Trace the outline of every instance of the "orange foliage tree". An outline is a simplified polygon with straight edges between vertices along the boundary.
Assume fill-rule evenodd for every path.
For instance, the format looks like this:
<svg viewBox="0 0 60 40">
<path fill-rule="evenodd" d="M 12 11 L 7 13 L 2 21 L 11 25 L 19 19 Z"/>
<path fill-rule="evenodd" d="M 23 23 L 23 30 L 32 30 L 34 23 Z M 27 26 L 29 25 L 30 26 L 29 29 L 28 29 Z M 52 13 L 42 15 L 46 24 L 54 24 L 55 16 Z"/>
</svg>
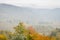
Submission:
<svg viewBox="0 0 60 40">
<path fill-rule="evenodd" d="M 29 29 L 30 36 L 31 36 L 33 40 L 49 40 L 51 39 L 47 36 L 42 35 L 36 32 L 34 28 L 31 26 L 27 29 Z"/>
</svg>

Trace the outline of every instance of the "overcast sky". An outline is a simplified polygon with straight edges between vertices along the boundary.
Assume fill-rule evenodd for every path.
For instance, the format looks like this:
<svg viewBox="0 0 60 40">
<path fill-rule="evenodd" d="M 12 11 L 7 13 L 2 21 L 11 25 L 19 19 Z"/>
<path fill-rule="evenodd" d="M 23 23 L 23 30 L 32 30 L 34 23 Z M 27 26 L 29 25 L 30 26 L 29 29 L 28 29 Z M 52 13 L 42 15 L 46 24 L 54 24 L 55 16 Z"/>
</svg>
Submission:
<svg viewBox="0 0 60 40">
<path fill-rule="evenodd" d="M 36 8 L 60 8 L 60 0 L 0 0 L 0 3 L 5 3 L 14 5 L 19 6 L 31 7 Z"/>
</svg>

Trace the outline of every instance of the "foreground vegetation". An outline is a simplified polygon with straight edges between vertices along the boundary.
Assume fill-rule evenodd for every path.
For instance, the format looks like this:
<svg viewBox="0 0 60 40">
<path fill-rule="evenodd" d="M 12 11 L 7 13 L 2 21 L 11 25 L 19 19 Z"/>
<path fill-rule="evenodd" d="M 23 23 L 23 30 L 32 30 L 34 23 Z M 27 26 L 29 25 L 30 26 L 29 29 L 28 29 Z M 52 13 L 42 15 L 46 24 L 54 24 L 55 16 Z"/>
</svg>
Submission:
<svg viewBox="0 0 60 40">
<path fill-rule="evenodd" d="M 59 37 L 56 36 L 56 33 L 58 32 L 52 32 L 50 36 L 40 35 L 42 34 L 37 33 L 33 27 L 31 26 L 27 28 L 25 26 L 23 23 L 19 23 L 15 28 L 14 26 L 14 32 L 4 31 L 0 31 L 0 40 L 60 40 Z"/>
</svg>

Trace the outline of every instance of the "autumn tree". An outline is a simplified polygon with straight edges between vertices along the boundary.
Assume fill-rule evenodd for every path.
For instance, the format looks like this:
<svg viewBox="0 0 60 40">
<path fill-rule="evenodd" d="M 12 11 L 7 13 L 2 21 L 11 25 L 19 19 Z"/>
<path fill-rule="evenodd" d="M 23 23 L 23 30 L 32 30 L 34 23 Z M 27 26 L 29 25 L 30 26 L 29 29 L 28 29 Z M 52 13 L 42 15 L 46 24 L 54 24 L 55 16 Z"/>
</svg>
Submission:
<svg viewBox="0 0 60 40">
<path fill-rule="evenodd" d="M 13 40 L 31 40 L 31 38 L 29 34 L 28 30 L 25 29 L 25 25 L 23 23 L 19 23 L 16 27 L 14 27 L 15 30 L 14 35 L 12 39 Z"/>
<path fill-rule="evenodd" d="M 7 38 L 4 34 L 0 34 L 0 40 L 7 40 Z"/>
</svg>

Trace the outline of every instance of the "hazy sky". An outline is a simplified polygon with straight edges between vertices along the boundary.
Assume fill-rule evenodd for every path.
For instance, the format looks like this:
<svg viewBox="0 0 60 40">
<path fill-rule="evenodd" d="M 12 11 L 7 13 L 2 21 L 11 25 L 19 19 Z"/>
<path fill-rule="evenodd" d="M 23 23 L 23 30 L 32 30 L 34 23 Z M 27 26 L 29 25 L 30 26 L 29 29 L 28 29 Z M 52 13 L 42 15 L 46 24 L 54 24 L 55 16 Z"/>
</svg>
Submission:
<svg viewBox="0 0 60 40">
<path fill-rule="evenodd" d="M 0 0 L 0 3 L 5 3 L 14 5 L 21 6 L 31 7 L 36 8 L 59 8 L 60 6 L 60 0 Z"/>
</svg>

